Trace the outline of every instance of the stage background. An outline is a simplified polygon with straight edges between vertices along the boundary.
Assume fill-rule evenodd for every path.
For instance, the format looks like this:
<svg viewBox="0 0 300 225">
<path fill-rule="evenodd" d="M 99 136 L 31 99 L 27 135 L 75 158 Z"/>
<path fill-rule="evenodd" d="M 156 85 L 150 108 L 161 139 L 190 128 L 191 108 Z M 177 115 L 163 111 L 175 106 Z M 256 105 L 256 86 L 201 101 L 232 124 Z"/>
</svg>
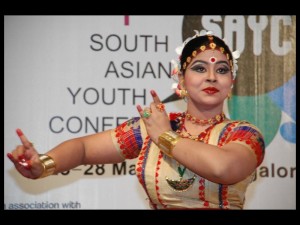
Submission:
<svg viewBox="0 0 300 225">
<path fill-rule="evenodd" d="M 4 16 L 4 23 L 4 114 L 4 209 L 149 209 L 147 198 L 134 173 L 135 160 L 130 160 L 123 164 L 90 166 L 84 165 L 72 170 L 40 180 L 28 180 L 17 173 L 6 155 L 20 143 L 14 129 L 21 128 L 40 153 L 44 153 L 64 140 L 109 129 L 138 114 L 135 107 L 138 103 L 143 106 L 149 105 L 151 101 L 150 89 L 155 89 L 162 100 L 172 95 L 171 59 L 176 58 L 175 48 L 187 37 L 194 35 L 193 29 L 211 30 L 221 37 L 225 36 L 230 47 L 241 51 L 237 80 L 233 92 L 233 97 L 224 108 L 225 113 L 232 119 L 243 119 L 255 123 L 264 133 L 266 142 L 266 153 L 264 163 L 257 169 L 256 178 L 247 191 L 245 209 L 296 209 L 296 203 L 296 34 L 296 16 L 122 16 Z M 167 111 L 184 111 L 185 102 L 181 100 L 166 103 Z"/>
</svg>

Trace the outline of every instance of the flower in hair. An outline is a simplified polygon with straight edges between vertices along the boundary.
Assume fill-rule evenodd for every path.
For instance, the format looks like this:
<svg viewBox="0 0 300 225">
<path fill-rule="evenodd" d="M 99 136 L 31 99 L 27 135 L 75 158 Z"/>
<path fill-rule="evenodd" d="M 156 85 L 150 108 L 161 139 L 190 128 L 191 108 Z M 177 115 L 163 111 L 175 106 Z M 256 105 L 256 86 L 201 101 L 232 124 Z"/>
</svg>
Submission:
<svg viewBox="0 0 300 225">
<path fill-rule="evenodd" d="M 235 51 L 230 50 L 233 58 L 233 69 L 232 71 L 234 79 L 236 78 L 236 73 L 238 69 L 237 60 L 240 56 L 240 54 L 239 50 L 235 50 Z M 226 38 L 224 38 L 222 39 L 227 46 L 228 46 Z"/>
<path fill-rule="evenodd" d="M 237 60 L 240 56 L 240 54 L 239 50 L 235 50 L 237 51 L 232 52 L 233 62 L 233 71 L 232 71 L 234 79 L 236 78 L 236 73 L 238 69 Z"/>
</svg>

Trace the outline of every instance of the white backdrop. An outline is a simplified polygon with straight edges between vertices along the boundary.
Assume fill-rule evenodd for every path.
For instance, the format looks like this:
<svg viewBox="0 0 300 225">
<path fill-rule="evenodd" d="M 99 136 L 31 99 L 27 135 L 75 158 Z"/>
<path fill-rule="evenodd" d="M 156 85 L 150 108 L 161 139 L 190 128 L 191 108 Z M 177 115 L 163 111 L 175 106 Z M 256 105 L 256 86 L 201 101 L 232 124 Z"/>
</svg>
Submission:
<svg viewBox="0 0 300 225">
<path fill-rule="evenodd" d="M 40 153 L 44 153 L 64 140 L 112 128 L 118 124 L 133 116 L 138 116 L 136 105 L 148 105 L 151 101 L 150 90 L 155 89 L 162 100 L 172 94 L 171 87 L 173 81 L 167 76 L 170 71 L 170 60 L 177 57 L 174 49 L 182 43 L 182 30 L 183 16 L 14 16 L 5 16 L 4 21 L 5 54 L 4 63 L 5 90 L 4 179 L 4 209 L 149 209 L 147 198 L 134 173 L 134 160 L 127 161 L 124 165 L 115 165 L 81 166 L 64 174 L 60 174 L 39 180 L 29 180 L 20 176 L 14 169 L 6 155 L 20 142 L 14 130 L 19 127 L 32 142 Z M 267 148 L 265 160 L 262 165 L 271 168 L 273 164 L 295 169 L 289 175 L 282 177 L 278 176 L 275 168 L 274 176 L 260 177 L 248 188 L 245 209 L 296 209 L 296 144 L 284 141 L 278 133 Z M 182 111 L 185 103 L 180 101 L 165 104 L 168 111 Z M 282 123 L 292 119 L 282 113 Z M 283 146 L 286 150 L 284 157 L 281 150 Z"/>
</svg>

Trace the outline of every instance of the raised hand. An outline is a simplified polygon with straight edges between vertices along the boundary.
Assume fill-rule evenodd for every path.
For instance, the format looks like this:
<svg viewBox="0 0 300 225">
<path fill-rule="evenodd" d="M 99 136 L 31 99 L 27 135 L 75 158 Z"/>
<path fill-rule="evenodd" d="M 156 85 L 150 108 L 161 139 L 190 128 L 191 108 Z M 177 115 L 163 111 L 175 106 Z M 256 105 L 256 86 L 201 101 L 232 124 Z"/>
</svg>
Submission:
<svg viewBox="0 0 300 225">
<path fill-rule="evenodd" d="M 147 130 L 148 134 L 153 141 L 157 144 L 159 135 L 166 131 L 171 130 L 171 127 L 168 115 L 166 113 L 164 104 L 162 103 L 154 90 L 151 90 L 151 94 L 153 98 L 153 101 L 150 105 L 150 107 L 147 107 L 143 110 L 140 105 L 137 105 L 137 109 L 140 115 L 143 120 Z"/>
<path fill-rule="evenodd" d="M 16 132 L 18 135 L 21 141 L 22 145 L 18 145 L 11 153 L 7 153 L 7 156 L 14 164 L 19 173 L 25 177 L 29 178 L 34 179 L 38 178 L 43 172 L 43 168 L 42 164 L 39 159 L 39 156 L 37 152 L 34 148 L 33 145 L 26 137 L 20 129 L 17 129 Z"/>
</svg>

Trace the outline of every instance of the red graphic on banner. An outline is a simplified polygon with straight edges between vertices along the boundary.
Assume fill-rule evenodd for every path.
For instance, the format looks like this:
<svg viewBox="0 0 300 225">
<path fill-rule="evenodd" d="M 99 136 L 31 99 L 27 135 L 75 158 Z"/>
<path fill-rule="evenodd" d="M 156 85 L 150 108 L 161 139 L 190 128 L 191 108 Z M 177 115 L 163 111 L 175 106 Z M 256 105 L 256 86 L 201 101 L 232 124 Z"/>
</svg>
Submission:
<svg viewBox="0 0 300 225">
<path fill-rule="evenodd" d="M 125 26 L 128 26 L 129 24 L 129 16 L 125 16 L 124 21 Z"/>
</svg>

